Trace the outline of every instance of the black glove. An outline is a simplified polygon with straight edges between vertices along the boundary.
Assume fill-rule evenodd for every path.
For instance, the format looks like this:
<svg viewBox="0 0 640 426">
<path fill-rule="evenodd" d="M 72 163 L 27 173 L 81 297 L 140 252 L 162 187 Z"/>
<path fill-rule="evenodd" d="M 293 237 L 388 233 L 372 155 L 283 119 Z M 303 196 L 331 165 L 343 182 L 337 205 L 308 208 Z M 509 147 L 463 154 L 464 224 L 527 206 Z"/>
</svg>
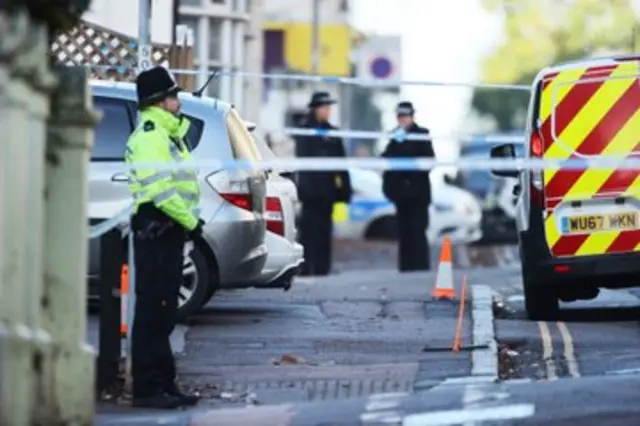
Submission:
<svg viewBox="0 0 640 426">
<path fill-rule="evenodd" d="M 194 229 L 189 232 L 189 235 L 190 239 L 194 240 L 201 237 L 203 232 L 203 227 L 205 223 L 202 219 L 199 219 L 197 225 Z"/>
</svg>

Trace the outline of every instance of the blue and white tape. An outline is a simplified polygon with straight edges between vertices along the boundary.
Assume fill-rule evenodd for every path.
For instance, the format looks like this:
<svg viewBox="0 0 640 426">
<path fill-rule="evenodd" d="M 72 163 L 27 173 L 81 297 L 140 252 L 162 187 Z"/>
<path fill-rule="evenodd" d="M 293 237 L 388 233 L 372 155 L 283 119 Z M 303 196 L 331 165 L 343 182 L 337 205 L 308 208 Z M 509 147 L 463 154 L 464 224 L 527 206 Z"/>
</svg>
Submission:
<svg viewBox="0 0 640 426">
<path fill-rule="evenodd" d="M 398 129 L 391 132 L 384 132 L 353 130 L 333 130 L 318 128 L 314 129 L 306 128 L 283 128 L 282 133 L 292 136 L 309 136 L 330 137 L 349 138 L 373 140 L 394 138 L 399 141 L 412 140 L 447 140 L 455 139 L 456 140 L 463 139 L 470 140 L 474 142 L 492 142 L 497 144 L 504 143 L 524 143 L 524 135 L 475 135 L 471 134 L 435 135 L 420 133 L 409 133 L 402 129 Z"/>
<path fill-rule="evenodd" d="M 499 158 L 463 158 L 448 160 L 442 160 L 427 158 L 373 158 L 351 157 L 342 158 L 328 157 L 281 158 L 266 161 L 238 160 L 229 161 L 209 160 L 174 163 L 139 163 L 134 167 L 127 167 L 139 169 L 149 168 L 159 171 L 170 171 L 196 169 L 202 172 L 207 170 L 211 172 L 224 169 L 231 170 L 253 170 L 257 169 L 268 170 L 275 169 L 297 171 L 327 171 L 357 168 L 380 171 L 395 170 L 429 170 L 439 167 L 456 168 L 462 170 L 494 170 L 499 171 L 520 170 L 545 170 L 554 169 L 583 170 L 587 169 L 606 170 L 618 169 L 623 170 L 640 170 L 640 156 L 630 158 L 619 156 L 599 156 L 590 158 L 552 159 L 526 158 L 509 159 Z M 124 165 L 122 171 L 127 169 Z"/>
<path fill-rule="evenodd" d="M 98 238 L 115 228 L 122 225 L 128 225 L 129 221 L 132 211 L 132 205 L 129 205 L 116 214 L 114 217 L 107 219 L 95 225 L 89 227 L 89 238 L 91 239 Z"/>
<path fill-rule="evenodd" d="M 480 88 L 508 90 L 527 91 L 531 91 L 531 86 L 527 85 L 501 84 L 450 82 L 419 80 L 367 79 L 351 77 L 327 76 L 301 74 L 269 73 L 259 73 L 227 70 L 219 72 L 205 71 L 186 69 L 169 69 L 173 74 L 182 75 L 201 75 L 210 76 L 214 74 L 221 76 L 235 76 L 253 78 L 260 78 L 276 80 L 283 80 L 306 81 L 310 82 L 334 84 L 336 83 L 369 86 L 393 87 L 398 86 L 426 86 L 449 87 Z M 110 70 L 114 70 L 120 73 L 137 70 L 134 67 L 114 65 L 94 65 L 88 64 L 87 67 L 91 69 Z"/>
<path fill-rule="evenodd" d="M 342 158 L 322 157 L 308 158 L 280 158 L 262 162 L 243 160 L 226 162 L 211 160 L 174 163 L 139 163 L 132 167 L 123 166 L 122 171 L 133 168 L 151 168 L 157 171 L 172 171 L 188 169 L 197 169 L 203 175 L 219 170 L 267 170 L 276 169 L 294 171 L 325 171 L 342 170 L 358 168 L 381 171 L 394 170 L 430 170 L 437 167 L 451 167 L 463 170 L 515 170 L 520 171 L 554 169 L 579 170 L 592 169 L 609 170 L 613 169 L 628 170 L 640 170 L 640 157 L 628 158 L 617 156 L 599 156 L 587 159 L 578 158 L 563 160 L 526 158 L 510 159 L 482 158 L 463 158 L 447 161 L 425 158 L 359 158 L 352 157 Z M 128 224 L 132 209 L 130 204 L 113 217 L 89 228 L 89 238 L 98 238 L 116 227 Z"/>
</svg>

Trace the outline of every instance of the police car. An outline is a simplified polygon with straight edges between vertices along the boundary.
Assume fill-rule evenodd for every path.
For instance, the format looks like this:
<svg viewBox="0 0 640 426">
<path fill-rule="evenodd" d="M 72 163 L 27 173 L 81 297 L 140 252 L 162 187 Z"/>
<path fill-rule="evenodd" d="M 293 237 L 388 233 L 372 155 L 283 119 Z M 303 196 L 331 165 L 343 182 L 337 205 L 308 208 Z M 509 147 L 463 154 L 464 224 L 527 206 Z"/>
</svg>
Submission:
<svg viewBox="0 0 640 426">
<path fill-rule="evenodd" d="M 517 197 L 516 216 L 526 309 L 531 319 L 540 320 L 552 318 L 558 313 L 559 302 L 596 298 L 600 288 L 622 288 L 640 285 L 640 171 L 625 169 L 595 169 L 545 168 L 545 170 L 493 170 L 494 175 L 520 178 L 514 192 Z M 526 157 L 561 161 L 571 159 L 590 159 L 604 155 L 640 159 L 640 83 L 638 79 L 640 57 L 616 57 L 581 60 L 548 68 L 541 71 L 533 82 L 526 127 Z M 491 153 L 492 158 L 514 158 L 516 153 L 512 143 L 494 146 Z"/>
</svg>

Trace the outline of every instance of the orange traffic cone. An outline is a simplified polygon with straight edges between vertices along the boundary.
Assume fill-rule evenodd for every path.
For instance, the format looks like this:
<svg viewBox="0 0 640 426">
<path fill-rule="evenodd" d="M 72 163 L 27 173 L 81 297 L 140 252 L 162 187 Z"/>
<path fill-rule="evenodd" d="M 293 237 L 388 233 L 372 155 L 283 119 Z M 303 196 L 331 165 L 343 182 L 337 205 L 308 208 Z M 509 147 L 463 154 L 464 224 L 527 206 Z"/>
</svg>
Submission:
<svg viewBox="0 0 640 426">
<path fill-rule="evenodd" d="M 437 271 L 436 283 L 431 296 L 435 299 L 444 299 L 455 300 L 455 289 L 453 283 L 452 251 L 450 238 L 445 235 L 441 251 L 440 259 Z"/>
</svg>

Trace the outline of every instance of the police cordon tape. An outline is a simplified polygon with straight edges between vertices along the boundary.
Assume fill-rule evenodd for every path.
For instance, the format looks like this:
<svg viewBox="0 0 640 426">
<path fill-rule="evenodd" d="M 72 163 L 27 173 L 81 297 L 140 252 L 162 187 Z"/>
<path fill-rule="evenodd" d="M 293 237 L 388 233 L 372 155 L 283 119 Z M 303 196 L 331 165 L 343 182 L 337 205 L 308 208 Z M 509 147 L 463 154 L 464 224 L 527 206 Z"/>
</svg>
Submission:
<svg viewBox="0 0 640 426">
<path fill-rule="evenodd" d="M 471 140 L 475 143 L 492 142 L 497 144 L 502 143 L 524 143 L 524 136 L 516 134 L 512 135 L 482 135 L 466 134 L 462 133 L 449 135 L 436 135 L 420 133 L 409 133 L 402 129 L 397 129 L 390 132 L 362 131 L 363 130 L 333 130 L 318 128 L 314 129 L 310 128 L 283 128 L 282 133 L 292 136 L 312 136 L 362 139 L 395 139 L 401 142 L 407 140 L 440 140 L 467 139 Z"/>
<path fill-rule="evenodd" d="M 463 158 L 447 161 L 425 158 L 358 158 L 354 157 L 340 158 L 325 157 L 305 158 L 280 158 L 264 161 L 237 160 L 226 162 L 213 160 L 173 163 L 139 163 L 132 167 L 123 167 L 121 171 L 149 168 L 158 171 L 197 170 L 204 175 L 223 170 L 261 170 L 312 171 L 329 171 L 353 169 L 366 169 L 379 171 L 400 170 L 429 170 L 439 167 L 455 168 L 459 170 L 486 170 L 507 171 L 546 170 L 584 170 L 588 169 L 609 170 L 640 170 L 640 154 L 633 158 L 616 156 L 599 156 L 590 158 L 552 159 L 520 158 L 513 159 L 491 158 Z M 91 227 L 89 233 L 90 238 L 97 238 L 116 227 L 126 225 L 133 208 L 130 205 L 124 208 L 113 217 Z"/>
<path fill-rule="evenodd" d="M 369 79 L 353 77 L 328 76 L 301 74 L 271 73 L 260 73 L 228 70 L 222 71 L 205 71 L 186 69 L 167 69 L 174 74 L 179 75 L 201 75 L 210 76 L 214 75 L 222 77 L 225 76 L 233 76 L 255 78 L 261 78 L 277 80 L 283 80 L 306 81 L 310 82 L 334 84 L 339 83 L 366 86 L 425 86 L 448 87 L 478 88 L 526 91 L 531 91 L 531 85 L 498 84 L 482 83 L 447 82 L 412 80 L 376 79 Z M 132 70 L 137 70 L 134 66 L 108 65 L 97 65 L 87 64 L 86 68 L 101 70 L 112 70 L 122 73 Z"/>
<path fill-rule="evenodd" d="M 255 160 L 237 160 L 227 161 L 209 160 L 174 163 L 138 163 L 134 166 L 127 169 L 141 169 L 148 168 L 158 171 L 169 171 L 201 169 L 209 169 L 213 172 L 224 169 L 231 170 L 274 170 L 272 169 L 295 171 L 327 171 L 344 170 L 354 168 L 367 169 L 379 171 L 400 170 L 410 171 L 415 170 L 429 170 L 439 167 L 456 168 L 460 170 L 494 170 L 498 171 L 551 170 L 563 169 L 568 170 L 584 170 L 588 169 L 607 170 L 617 169 L 624 170 L 640 170 L 640 153 L 632 156 L 614 156 L 610 155 L 585 158 L 554 159 L 546 158 L 489 158 L 467 157 L 449 160 L 440 160 L 433 158 L 377 158 L 355 157 L 308 157 L 276 158 L 263 161 Z M 123 167 L 123 172 L 128 168 Z"/>
</svg>

